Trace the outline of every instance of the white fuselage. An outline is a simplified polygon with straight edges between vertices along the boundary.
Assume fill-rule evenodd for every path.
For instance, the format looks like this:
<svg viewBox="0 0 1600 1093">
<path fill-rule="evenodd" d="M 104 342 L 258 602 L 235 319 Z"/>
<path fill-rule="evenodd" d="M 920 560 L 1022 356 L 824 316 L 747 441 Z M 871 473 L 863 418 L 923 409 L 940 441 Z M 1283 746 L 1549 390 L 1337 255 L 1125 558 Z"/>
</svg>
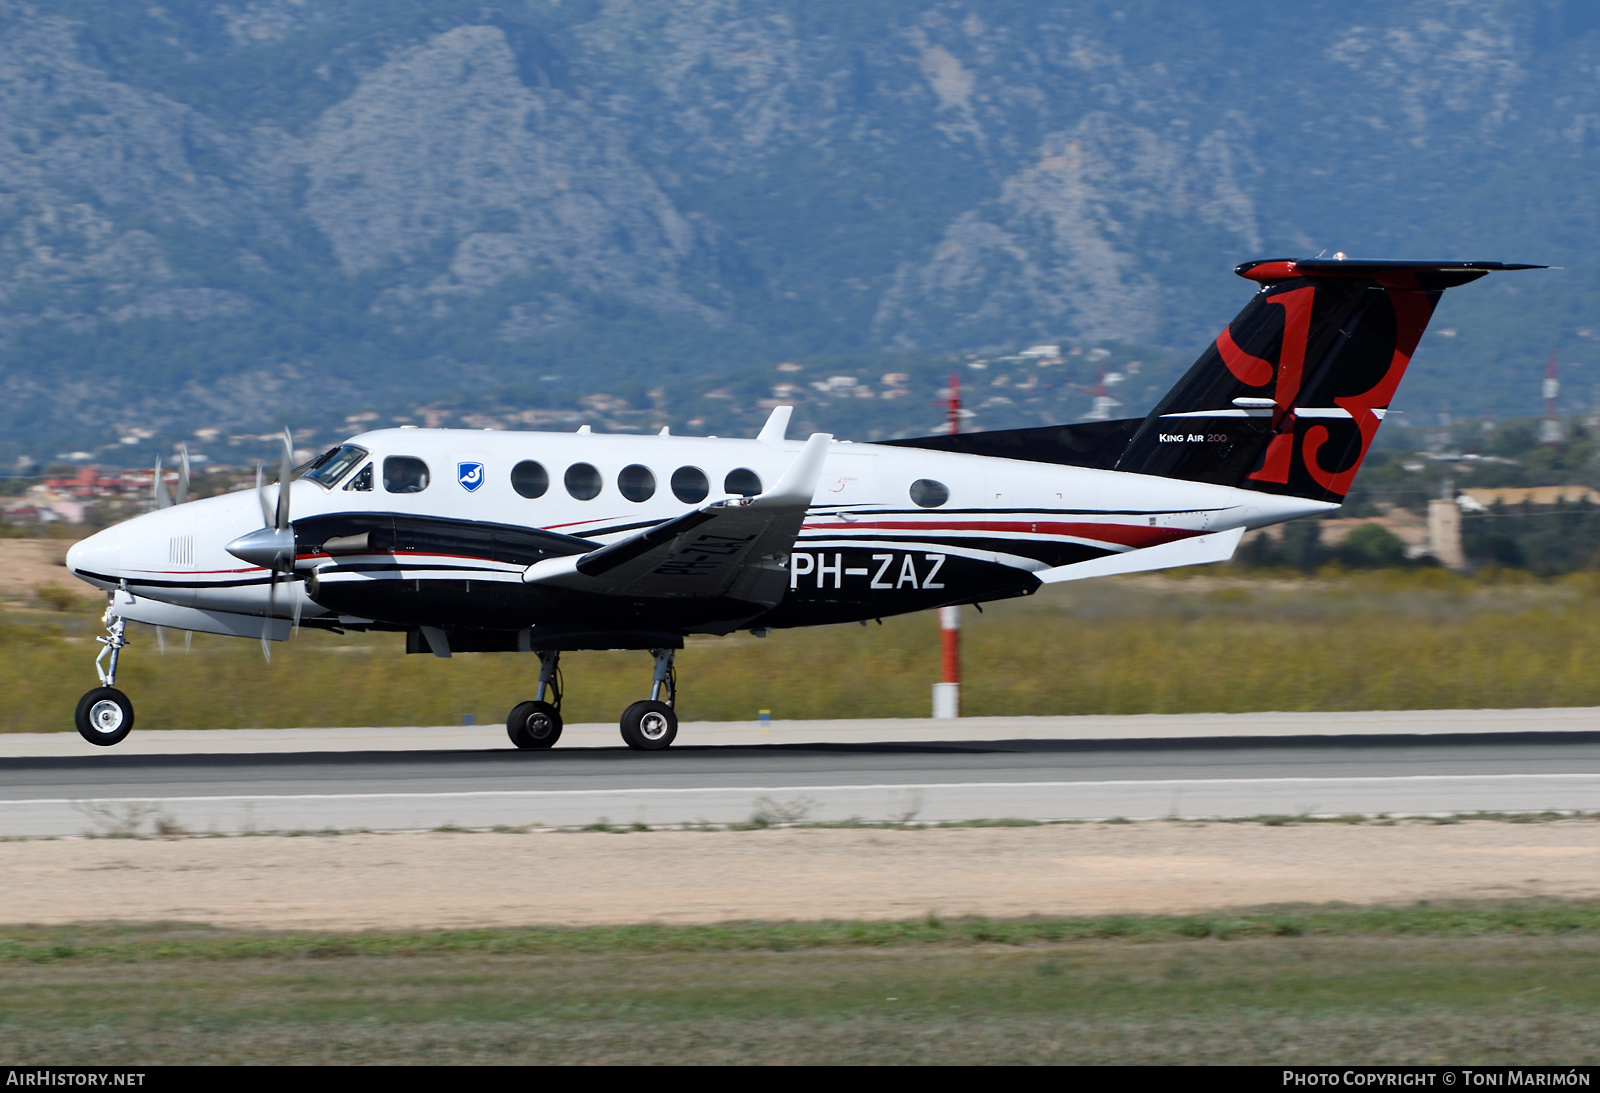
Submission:
<svg viewBox="0 0 1600 1093">
<path fill-rule="evenodd" d="M 889 542 L 903 549 L 977 560 L 1036 573 L 1056 568 L 1060 558 L 1124 552 L 1204 534 L 1259 527 L 1338 507 L 1329 503 L 1144 475 L 837 440 L 831 444 L 795 552 L 815 555 L 801 570 L 809 574 L 826 551 Z M 765 489 L 775 483 L 794 460 L 803 442 L 617 434 L 391 429 L 360 434 L 346 442 L 369 452 L 329 488 L 301 477 L 290 485 L 293 521 L 341 513 L 380 513 L 542 529 L 603 544 L 731 494 L 723 487 L 733 471 L 753 472 Z M 263 492 L 243 491 L 146 513 L 73 546 L 67 564 L 77 576 L 102 589 L 126 588 L 133 598 L 204 612 L 315 619 L 331 614 L 308 596 L 303 580 L 272 590 L 269 571 L 230 555 L 225 545 L 263 524 L 262 502 L 276 503 L 277 486 Z M 396 457 L 423 461 L 428 485 L 414 493 L 386 489 L 384 461 Z M 513 486 L 512 469 L 527 460 L 541 464 L 549 481 L 541 497 L 523 497 Z M 482 580 L 521 580 L 519 565 L 454 557 Z M 674 472 L 697 468 L 709 484 L 709 496 L 684 501 L 673 493 Z M 646 467 L 655 486 L 648 497 L 630 501 L 619 486 L 619 475 L 628 467 Z M 583 463 L 598 471 L 599 492 L 582 500 L 565 485 L 569 469 Z M 949 496 L 932 508 L 913 502 L 912 487 L 918 481 L 937 483 Z M 833 582 L 857 581 L 865 591 L 881 586 L 883 574 L 839 573 Z M 299 552 L 297 569 L 315 568 L 329 560 L 314 549 Z M 371 489 L 353 488 L 367 465 Z M 637 470 L 631 475 L 635 497 L 643 492 Z M 166 623 L 182 627 L 182 614 L 167 614 Z M 418 567 L 437 559 L 408 557 Z"/>
</svg>

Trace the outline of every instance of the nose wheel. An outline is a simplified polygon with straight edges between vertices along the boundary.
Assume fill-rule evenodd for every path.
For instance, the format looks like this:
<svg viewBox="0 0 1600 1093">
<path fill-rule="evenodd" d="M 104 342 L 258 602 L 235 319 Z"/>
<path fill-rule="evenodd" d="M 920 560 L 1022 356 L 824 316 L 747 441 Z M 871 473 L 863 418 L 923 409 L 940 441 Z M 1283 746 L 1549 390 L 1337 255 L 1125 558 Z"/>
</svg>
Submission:
<svg viewBox="0 0 1600 1093">
<path fill-rule="evenodd" d="M 628 747 L 638 750 L 661 750 L 670 746 L 677 733 L 678 721 L 674 708 L 676 693 L 676 680 L 674 664 L 675 651 L 670 649 L 651 651 L 655 661 L 651 698 L 631 704 L 623 713 L 620 720 L 621 735 Z"/>
<path fill-rule="evenodd" d="M 124 693 L 114 687 L 120 652 L 127 644 L 125 620 L 115 613 L 110 600 L 102 620 L 108 635 L 95 639 L 103 646 L 94 663 L 102 685 L 82 695 L 75 712 L 75 725 L 81 736 L 90 743 L 99 746 L 112 746 L 123 740 L 134 727 L 134 712 L 132 703 Z"/>
<path fill-rule="evenodd" d="M 116 745 L 130 733 L 134 725 L 134 710 L 131 702 L 124 693 L 113 687 L 101 687 L 88 691 L 79 701 L 75 716 L 76 727 L 85 740 L 99 746 Z"/>
</svg>

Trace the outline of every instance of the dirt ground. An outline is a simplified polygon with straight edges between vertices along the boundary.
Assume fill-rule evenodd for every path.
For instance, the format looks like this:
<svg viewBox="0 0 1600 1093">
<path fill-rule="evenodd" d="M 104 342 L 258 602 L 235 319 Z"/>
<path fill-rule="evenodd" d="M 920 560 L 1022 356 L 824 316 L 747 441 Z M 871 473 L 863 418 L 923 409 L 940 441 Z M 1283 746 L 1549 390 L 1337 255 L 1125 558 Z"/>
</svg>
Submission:
<svg viewBox="0 0 1600 1093">
<path fill-rule="evenodd" d="M 64 567 L 65 552 L 73 544 L 65 539 L 0 539 L 0 600 L 24 604 L 32 599 L 36 588 L 51 583 L 79 595 L 93 595 L 93 590 L 75 578 Z"/>
<path fill-rule="evenodd" d="M 894 829 L 776 829 L 745 831 L 450 833 L 32 840 L 0 843 L 0 923 L 192 921 L 240 928 L 361 930 L 549 924 L 706 923 L 736 920 L 905 919 L 929 914 L 1001 917 L 1180 912 L 1292 903 L 1403 904 L 1425 899 L 1600 898 L 1600 824 L 1589 819 L 1523 824 L 1496 822 L 1286 825 L 1157 822 L 1002 828 Z"/>
</svg>

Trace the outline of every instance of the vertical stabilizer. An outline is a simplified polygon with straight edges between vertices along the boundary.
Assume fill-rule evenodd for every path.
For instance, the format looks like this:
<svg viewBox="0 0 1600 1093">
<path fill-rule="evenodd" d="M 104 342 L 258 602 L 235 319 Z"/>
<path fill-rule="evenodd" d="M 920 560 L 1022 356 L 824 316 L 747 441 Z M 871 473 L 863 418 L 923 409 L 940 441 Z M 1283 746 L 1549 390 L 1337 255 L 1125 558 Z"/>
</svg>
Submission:
<svg viewBox="0 0 1600 1093">
<path fill-rule="evenodd" d="M 1248 262 L 1235 270 L 1263 286 L 1135 431 L 1115 465 L 1116 469 L 1338 502 L 1346 495 L 1442 293 L 1494 270 L 1541 268 L 1492 262 L 1371 261 L 1321 259 Z"/>
</svg>

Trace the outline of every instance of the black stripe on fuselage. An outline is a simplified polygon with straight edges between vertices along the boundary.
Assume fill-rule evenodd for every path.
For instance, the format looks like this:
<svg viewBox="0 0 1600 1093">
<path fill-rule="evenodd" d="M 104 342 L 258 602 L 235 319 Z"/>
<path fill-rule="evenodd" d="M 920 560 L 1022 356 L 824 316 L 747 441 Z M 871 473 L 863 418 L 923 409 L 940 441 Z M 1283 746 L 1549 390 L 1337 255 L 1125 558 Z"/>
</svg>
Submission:
<svg viewBox="0 0 1600 1093">
<path fill-rule="evenodd" d="M 175 588 L 184 589 L 227 588 L 269 584 L 271 580 L 270 576 L 206 581 L 186 580 L 174 580 L 140 577 L 106 575 L 87 571 L 74 571 L 82 578 L 116 585 L 124 581 L 131 585 L 165 588 Z"/>
<path fill-rule="evenodd" d="M 1032 559 L 1052 567 L 1091 559 L 1121 552 L 1109 548 L 1058 540 L 952 536 L 944 537 L 886 533 L 882 534 L 837 536 L 819 532 L 813 535 L 802 535 L 795 545 L 796 551 L 813 542 L 874 544 L 892 544 L 904 549 L 911 546 L 931 550 L 970 550 Z"/>
</svg>

